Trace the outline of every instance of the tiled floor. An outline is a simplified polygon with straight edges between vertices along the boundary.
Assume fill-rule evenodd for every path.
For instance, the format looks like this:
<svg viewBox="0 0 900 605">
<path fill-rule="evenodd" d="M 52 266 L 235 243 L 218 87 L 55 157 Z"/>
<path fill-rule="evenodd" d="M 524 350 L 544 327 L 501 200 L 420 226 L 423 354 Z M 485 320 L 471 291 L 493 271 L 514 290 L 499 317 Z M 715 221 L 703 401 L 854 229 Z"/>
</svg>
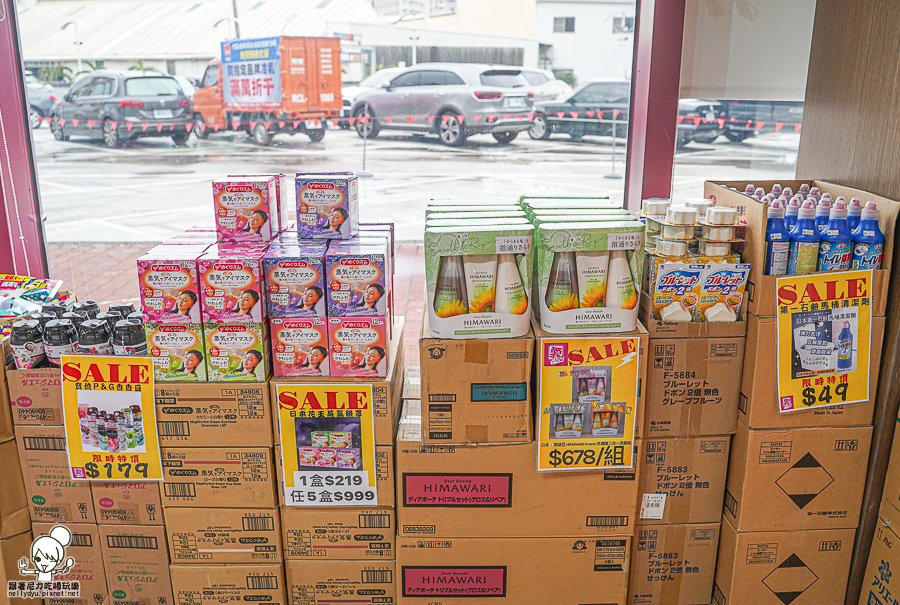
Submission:
<svg viewBox="0 0 900 605">
<path fill-rule="evenodd" d="M 51 276 L 64 282 L 63 289 L 73 291 L 80 300 L 94 300 L 104 307 L 110 302 L 119 301 L 139 302 L 136 272 L 136 259 L 153 246 L 149 244 L 130 244 L 124 245 L 110 244 L 82 245 L 49 244 L 48 249 Z M 396 248 L 396 266 L 394 282 L 394 294 L 395 314 L 406 316 L 406 348 L 408 365 L 418 365 L 419 359 L 418 339 L 421 328 L 424 308 L 424 269 L 423 248 L 422 244 L 398 244 Z"/>
</svg>

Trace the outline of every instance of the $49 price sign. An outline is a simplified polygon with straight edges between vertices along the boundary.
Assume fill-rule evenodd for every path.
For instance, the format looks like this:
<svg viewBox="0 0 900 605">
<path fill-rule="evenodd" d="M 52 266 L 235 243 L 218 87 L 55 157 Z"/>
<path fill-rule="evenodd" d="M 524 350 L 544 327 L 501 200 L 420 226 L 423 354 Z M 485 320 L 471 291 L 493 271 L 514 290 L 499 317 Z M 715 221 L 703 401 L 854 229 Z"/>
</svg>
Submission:
<svg viewBox="0 0 900 605">
<path fill-rule="evenodd" d="M 295 505 L 329 506 L 336 505 L 367 506 L 375 504 L 377 500 L 376 491 L 368 485 L 369 474 L 365 471 L 326 472 L 317 473 L 299 472 L 295 474 L 295 487 L 287 489 L 286 495 L 290 504 Z"/>
<path fill-rule="evenodd" d="M 596 448 L 565 449 L 554 448 L 547 453 L 547 462 L 551 467 L 560 469 L 569 468 L 599 468 L 623 466 L 625 455 L 625 445 L 604 445 Z"/>
</svg>

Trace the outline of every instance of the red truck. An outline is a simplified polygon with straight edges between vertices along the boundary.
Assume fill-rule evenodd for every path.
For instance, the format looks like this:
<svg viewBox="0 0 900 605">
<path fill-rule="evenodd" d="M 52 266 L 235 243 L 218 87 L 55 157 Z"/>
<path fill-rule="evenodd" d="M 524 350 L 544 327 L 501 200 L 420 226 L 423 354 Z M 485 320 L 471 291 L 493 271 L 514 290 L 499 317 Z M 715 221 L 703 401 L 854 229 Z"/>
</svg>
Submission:
<svg viewBox="0 0 900 605">
<path fill-rule="evenodd" d="M 200 85 L 193 97 L 195 135 L 201 138 L 221 129 L 244 130 L 259 144 L 267 144 L 273 134 L 304 132 L 314 141 L 321 141 L 325 136 L 324 119 L 338 117 L 341 104 L 340 42 L 337 38 L 278 37 L 232 40 L 221 43 L 221 58 L 210 61 Z"/>
</svg>

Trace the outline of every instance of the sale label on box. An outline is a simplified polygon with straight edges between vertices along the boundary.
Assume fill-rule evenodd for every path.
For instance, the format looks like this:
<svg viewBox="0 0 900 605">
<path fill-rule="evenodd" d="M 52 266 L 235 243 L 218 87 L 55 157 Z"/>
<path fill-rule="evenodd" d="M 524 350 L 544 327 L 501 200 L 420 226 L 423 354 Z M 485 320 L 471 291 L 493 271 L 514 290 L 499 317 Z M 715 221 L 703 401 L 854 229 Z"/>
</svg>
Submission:
<svg viewBox="0 0 900 605">
<path fill-rule="evenodd" d="M 635 411 L 638 395 L 640 337 L 605 337 L 559 338 L 541 338 L 539 348 L 539 452 L 538 469 L 542 471 L 555 470 L 610 469 L 629 468 L 634 466 L 633 453 Z"/>
<path fill-rule="evenodd" d="M 371 384 L 278 384 L 279 436 L 283 468 L 284 501 L 289 506 L 373 506 L 377 501 L 374 426 L 372 388 Z"/>
<path fill-rule="evenodd" d="M 872 270 L 862 270 L 784 277 L 777 279 L 778 389 L 779 412 L 786 412 L 869 401 L 869 385 Z"/>
<path fill-rule="evenodd" d="M 61 361 L 63 411 L 68 459 L 72 478 L 77 480 L 118 481 L 163 481 L 154 400 L 153 361 L 148 357 L 77 356 L 63 355 Z"/>
</svg>

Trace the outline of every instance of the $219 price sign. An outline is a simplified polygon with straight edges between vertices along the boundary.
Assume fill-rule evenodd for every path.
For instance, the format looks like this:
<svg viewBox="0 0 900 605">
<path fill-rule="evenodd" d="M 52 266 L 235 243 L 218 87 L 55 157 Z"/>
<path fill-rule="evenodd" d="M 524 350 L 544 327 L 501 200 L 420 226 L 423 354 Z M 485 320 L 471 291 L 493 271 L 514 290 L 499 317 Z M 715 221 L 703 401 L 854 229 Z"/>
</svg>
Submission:
<svg viewBox="0 0 900 605">
<path fill-rule="evenodd" d="M 151 358 L 100 356 L 62 356 L 61 364 L 63 411 L 68 459 L 72 478 L 78 480 L 117 481 L 162 481 L 163 477 L 155 413 L 153 370 Z"/>
<path fill-rule="evenodd" d="M 289 490 L 287 495 L 291 505 L 310 505 L 314 506 L 341 505 L 374 506 L 377 501 L 377 495 L 374 489 L 368 487 L 368 473 L 364 471 L 349 471 L 337 473 L 322 472 L 297 477 L 297 486 Z"/>
</svg>

